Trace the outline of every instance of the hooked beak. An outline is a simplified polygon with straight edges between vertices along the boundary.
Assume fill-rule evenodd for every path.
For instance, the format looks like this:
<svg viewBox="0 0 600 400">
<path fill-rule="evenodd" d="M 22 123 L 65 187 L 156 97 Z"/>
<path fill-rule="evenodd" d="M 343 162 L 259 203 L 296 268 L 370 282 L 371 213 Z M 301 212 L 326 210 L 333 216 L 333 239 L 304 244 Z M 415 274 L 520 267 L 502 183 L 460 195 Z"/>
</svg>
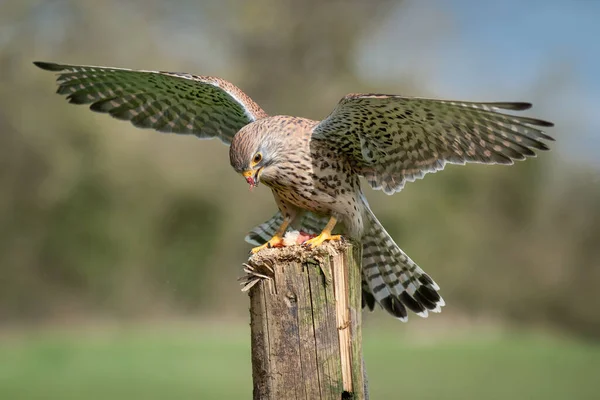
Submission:
<svg viewBox="0 0 600 400">
<path fill-rule="evenodd" d="M 242 173 L 247 182 L 250 186 L 250 190 L 254 189 L 253 188 L 258 186 L 259 182 L 259 177 L 260 173 L 263 169 L 261 168 L 257 170 L 247 170 Z"/>
</svg>

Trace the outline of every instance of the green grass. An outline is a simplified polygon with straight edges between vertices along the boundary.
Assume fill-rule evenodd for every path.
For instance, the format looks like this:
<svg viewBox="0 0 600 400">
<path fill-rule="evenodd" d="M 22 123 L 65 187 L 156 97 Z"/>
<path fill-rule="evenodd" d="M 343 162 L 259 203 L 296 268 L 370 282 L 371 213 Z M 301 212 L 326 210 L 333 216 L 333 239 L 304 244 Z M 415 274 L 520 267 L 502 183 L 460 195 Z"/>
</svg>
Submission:
<svg viewBox="0 0 600 400">
<path fill-rule="evenodd" d="M 0 399 L 14 400 L 57 399 L 115 400 L 126 399 L 251 399 L 250 353 L 247 327 L 224 328 L 210 332 L 187 327 L 164 332 L 151 329 L 136 329 L 118 333 L 43 333 L 12 336 L 0 340 Z M 417 344 L 389 334 L 373 332 L 365 338 L 364 349 L 372 399 L 596 399 L 600 390 L 600 346 L 532 338 L 457 339 L 427 344 Z"/>
</svg>

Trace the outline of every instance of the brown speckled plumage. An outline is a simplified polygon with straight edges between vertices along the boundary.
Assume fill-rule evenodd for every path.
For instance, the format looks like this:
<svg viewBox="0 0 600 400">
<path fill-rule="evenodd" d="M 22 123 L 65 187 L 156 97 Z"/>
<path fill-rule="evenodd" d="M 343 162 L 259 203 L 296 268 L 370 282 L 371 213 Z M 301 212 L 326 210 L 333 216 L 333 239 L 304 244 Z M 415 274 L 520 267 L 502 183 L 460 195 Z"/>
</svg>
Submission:
<svg viewBox="0 0 600 400">
<path fill-rule="evenodd" d="M 534 150 L 548 150 L 544 141 L 553 140 L 539 128 L 553 126 L 547 121 L 499 113 L 502 109 L 521 111 L 530 107 L 529 103 L 480 103 L 439 100 L 377 94 L 350 94 L 343 98 L 329 116 L 321 122 L 291 116 L 269 116 L 239 88 L 222 79 L 177 73 L 37 63 L 40 68 L 58 72 L 58 93 L 66 95 L 71 103 L 90 104 L 91 110 L 108 113 L 116 118 L 132 121 L 135 126 L 166 132 L 193 134 L 201 138 L 218 138 L 230 146 L 230 163 L 237 172 L 255 174 L 246 178 L 252 184 L 263 183 L 272 190 L 279 212 L 268 221 L 253 229 L 246 238 L 248 242 L 259 245 L 271 239 L 286 219 L 294 226 L 309 233 L 319 234 L 331 215 L 342 223 L 342 232 L 363 243 L 363 305 L 373 310 L 375 301 L 400 320 L 407 320 L 407 308 L 424 317 L 430 311 L 439 312 L 444 303 L 438 292 L 439 286 L 399 248 L 374 215 L 362 193 L 359 179 L 362 175 L 372 187 L 391 194 L 401 190 L 406 182 L 421 178 L 427 173 L 443 169 L 446 163 L 464 164 L 468 162 L 491 164 L 509 164 L 535 155 Z"/>
</svg>

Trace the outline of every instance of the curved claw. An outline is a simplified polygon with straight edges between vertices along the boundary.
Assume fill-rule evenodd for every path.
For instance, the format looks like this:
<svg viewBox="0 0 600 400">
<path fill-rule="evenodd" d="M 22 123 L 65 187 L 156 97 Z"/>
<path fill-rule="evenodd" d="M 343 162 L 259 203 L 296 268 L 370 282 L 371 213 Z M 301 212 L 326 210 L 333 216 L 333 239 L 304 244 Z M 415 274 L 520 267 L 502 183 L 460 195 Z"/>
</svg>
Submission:
<svg viewBox="0 0 600 400">
<path fill-rule="evenodd" d="M 252 248 L 251 251 L 252 254 L 255 254 L 262 250 L 266 248 L 280 247 L 283 246 L 283 238 L 279 236 L 274 236 L 267 242 L 262 245 Z"/>
<path fill-rule="evenodd" d="M 322 232 L 322 233 L 315 237 L 311 239 L 310 239 L 303 243 L 303 246 L 310 248 L 320 246 L 323 242 L 328 241 L 342 240 L 343 239 L 341 235 L 331 235 L 330 233 L 326 232 Z"/>
</svg>

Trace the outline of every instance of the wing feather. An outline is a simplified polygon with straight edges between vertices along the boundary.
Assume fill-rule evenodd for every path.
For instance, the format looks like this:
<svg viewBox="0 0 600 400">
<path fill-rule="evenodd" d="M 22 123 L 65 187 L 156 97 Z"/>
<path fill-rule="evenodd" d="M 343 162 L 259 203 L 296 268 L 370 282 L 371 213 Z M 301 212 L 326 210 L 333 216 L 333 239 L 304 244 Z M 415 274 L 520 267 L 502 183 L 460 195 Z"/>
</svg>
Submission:
<svg viewBox="0 0 600 400">
<path fill-rule="evenodd" d="M 484 103 L 429 99 L 379 94 L 350 94 L 343 98 L 330 115 L 316 126 L 313 132 L 313 140 L 327 141 L 347 155 L 357 173 L 365 177 L 372 187 L 391 194 L 402 189 L 405 183 L 420 179 L 427 173 L 442 170 L 447 163 L 462 164 L 469 162 L 492 164 L 511 164 L 515 161 L 536 156 L 535 150 L 549 150 L 545 141 L 555 140 L 543 132 L 541 128 L 554 126 L 551 122 L 528 117 L 505 114 L 499 110 L 519 111 L 529 109 L 532 104 L 521 102 L 500 102 Z"/>
<path fill-rule="evenodd" d="M 69 102 L 75 104 L 90 104 L 90 109 L 97 112 L 106 113 L 115 118 L 129 121 L 136 127 L 153 129 L 159 131 L 195 135 L 200 138 L 218 138 L 226 144 L 230 143 L 236 132 L 246 124 L 267 116 L 265 112 L 250 98 L 238 88 L 229 82 L 218 78 L 180 73 L 137 70 L 107 67 L 67 65 L 43 62 L 33 62 L 37 66 L 46 70 L 59 72 L 57 80 L 58 85 L 57 94 L 66 95 Z"/>
</svg>

